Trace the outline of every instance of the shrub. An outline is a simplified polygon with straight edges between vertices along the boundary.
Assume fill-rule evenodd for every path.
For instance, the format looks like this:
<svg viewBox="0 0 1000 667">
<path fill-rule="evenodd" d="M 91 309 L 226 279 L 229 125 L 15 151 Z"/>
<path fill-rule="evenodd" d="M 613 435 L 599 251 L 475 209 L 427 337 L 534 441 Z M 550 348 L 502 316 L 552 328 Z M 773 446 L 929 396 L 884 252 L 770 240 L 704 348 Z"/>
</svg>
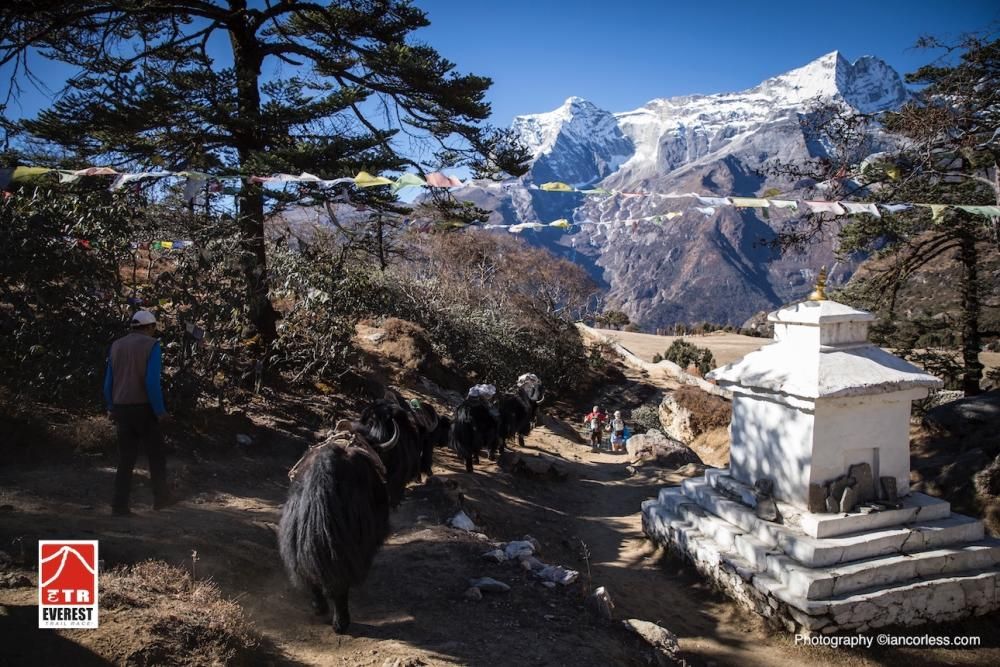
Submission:
<svg viewBox="0 0 1000 667">
<path fill-rule="evenodd" d="M 674 341 L 662 357 L 685 369 L 694 365 L 703 376 L 715 367 L 714 355 L 706 348 L 701 348 L 680 338 Z"/>
<path fill-rule="evenodd" d="M 637 433 L 644 433 L 653 430 L 661 430 L 662 426 L 659 417 L 659 410 L 657 405 L 651 404 L 645 404 L 632 411 L 631 416 L 631 421 Z"/>
</svg>

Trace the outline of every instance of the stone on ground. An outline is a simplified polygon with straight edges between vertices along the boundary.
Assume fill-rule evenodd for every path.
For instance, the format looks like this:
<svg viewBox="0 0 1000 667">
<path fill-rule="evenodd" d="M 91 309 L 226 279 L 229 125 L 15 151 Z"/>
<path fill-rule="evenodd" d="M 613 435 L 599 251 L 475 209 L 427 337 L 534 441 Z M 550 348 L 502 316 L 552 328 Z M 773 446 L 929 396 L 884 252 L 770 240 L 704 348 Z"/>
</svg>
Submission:
<svg viewBox="0 0 1000 667">
<path fill-rule="evenodd" d="M 700 458 L 688 447 L 682 443 L 668 438 L 658 431 L 652 430 L 644 434 L 632 436 L 626 443 L 626 449 L 630 459 L 634 462 L 644 461 L 653 462 L 665 468 L 677 468 L 691 463 L 702 464 Z"/>
<path fill-rule="evenodd" d="M 483 578 L 473 579 L 469 582 L 470 587 L 475 588 L 483 592 L 499 593 L 510 592 L 510 586 L 505 583 L 489 577 L 481 577 Z"/>
<path fill-rule="evenodd" d="M 473 521 L 466 515 L 464 511 L 459 511 L 456 515 L 449 520 L 448 524 L 455 528 L 469 532 L 475 531 L 477 528 Z"/>
<path fill-rule="evenodd" d="M 674 634 L 654 623 L 637 619 L 629 619 L 622 622 L 626 627 L 640 637 L 654 649 L 657 664 L 663 666 L 677 664 L 677 654 L 679 650 L 678 639 Z"/>
</svg>

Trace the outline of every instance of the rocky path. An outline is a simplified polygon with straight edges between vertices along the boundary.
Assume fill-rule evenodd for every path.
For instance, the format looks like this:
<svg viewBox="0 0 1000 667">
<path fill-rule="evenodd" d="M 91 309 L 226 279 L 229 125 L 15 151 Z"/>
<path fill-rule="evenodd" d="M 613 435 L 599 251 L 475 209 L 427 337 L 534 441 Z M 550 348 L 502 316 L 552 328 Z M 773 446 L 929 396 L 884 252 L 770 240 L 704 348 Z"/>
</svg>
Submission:
<svg viewBox="0 0 1000 667">
<path fill-rule="evenodd" d="M 102 556 L 109 565 L 158 558 L 216 580 L 227 597 L 238 600 L 264 637 L 260 664 L 295 665 L 646 665 L 646 650 L 618 625 L 597 624 L 583 606 L 586 593 L 598 586 L 608 587 L 615 604 L 615 619 L 637 618 L 661 624 L 679 636 L 683 657 L 694 665 L 865 665 L 1000 664 L 994 621 L 981 619 L 960 628 L 935 628 L 931 634 L 979 634 L 990 647 L 976 650 L 918 649 L 840 650 L 797 647 L 789 635 L 771 631 L 757 618 L 710 589 L 693 571 L 653 548 L 640 531 L 639 504 L 665 484 L 680 482 L 682 473 L 641 466 L 630 473 L 623 455 L 592 451 L 571 437 L 572 426 L 553 419 L 530 435 L 524 454 L 540 452 L 557 459 L 570 475 L 564 482 L 509 474 L 488 462 L 469 476 L 448 451 L 438 451 L 435 483 L 415 486 L 392 520 L 394 532 L 378 557 L 368 582 L 352 595 L 353 628 L 340 637 L 310 615 L 305 597 L 289 588 L 278 559 L 273 533 L 285 492 L 285 471 L 294 458 L 243 456 L 224 461 L 172 465 L 184 491 L 181 503 L 157 514 L 139 504 L 137 517 L 124 521 L 108 516 L 102 501 L 113 473 L 109 467 L 69 465 L 0 469 L 0 548 L 12 553 L 39 538 L 100 538 Z M 53 636 L 33 628 L 34 588 L 0 589 L 0 647 L 17 645 L 28 662 L 6 662 L 0 649 L 0 664 L 32 664 L 32 647 L 53 646 Z M 492 542 L 519 539 L 528 533 L 542 544 L 541 560 L 581 571 L 577 584 L 551 590 L 515 565 L 490 563 L 481 558 Z M 631 396 L 650 396 L 673 387 L 648 385 L 648 379 L 629 372 L 626 383 L 603 393 L 606 408 Z M 508 593 L 485 593 L 481 601 L 464 598 L 470 578 L 490 576 L 512 586 Z M 453 513 L 459 501 L 479 526 L 480 535 L 448 527 L 443 521 Z M 66 641 L 66 657 L 81 647 Z"/>
</svg>

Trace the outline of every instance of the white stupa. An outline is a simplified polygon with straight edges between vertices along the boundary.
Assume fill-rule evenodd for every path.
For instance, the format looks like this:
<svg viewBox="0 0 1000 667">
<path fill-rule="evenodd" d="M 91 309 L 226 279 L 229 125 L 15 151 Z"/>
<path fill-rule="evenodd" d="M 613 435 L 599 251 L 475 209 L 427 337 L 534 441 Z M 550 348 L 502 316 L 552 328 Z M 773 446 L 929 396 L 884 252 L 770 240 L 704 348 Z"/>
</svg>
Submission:
<svg viewBox="0 0 1000 667">
<path fill-rule="evenodd" d="M 657 499 L 643 503 L 644 532 L 694 562 L 697 568 L 743 604 L 796 630 L 830 632 L 958 618 L 1000 609 L 1000 540 L 985 538 L 982 521 L 951 513 L 948 502 L 909 490 L 909 432 L 911 403 L 942 384 L 939 380 L 867 341 L 872 314 L 826 299 L 821 281 L 811 298 L 768 315 L 775 328 L 774 342 L 707 376 L 733 393 L 730 468 L 707 470 L 705 477 L 688 479 L 681 486 L 662 488 Z"/>
</svg>

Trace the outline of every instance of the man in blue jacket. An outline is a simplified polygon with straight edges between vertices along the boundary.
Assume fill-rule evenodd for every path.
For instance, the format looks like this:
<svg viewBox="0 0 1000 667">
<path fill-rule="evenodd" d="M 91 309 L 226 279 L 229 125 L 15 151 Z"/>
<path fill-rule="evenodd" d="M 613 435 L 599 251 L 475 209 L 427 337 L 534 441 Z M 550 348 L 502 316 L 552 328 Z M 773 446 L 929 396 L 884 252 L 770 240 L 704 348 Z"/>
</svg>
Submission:
<svg viewBox="0 0 1000 667">
<path fill-rule="evenodd" d="M 117 425 L 119 459 L 111 513 L 118 516 L 130 516 L 129 501 L 131 481 L 140 443 L 145 443 L 147 453 L 154 500 L 153 509 L 160 509 L 170 504 L 163 447 L 163 438 L 158 422 L 167 417 L 160 382 L 162 359 L 159 341 L 155 338 L 156 320 L 153 314 L 141 309 L 131 319 L 131 332 L 115 341 L 110 348 L 104 383 L 104 394 L 110 416 Z"/>
</svg>

